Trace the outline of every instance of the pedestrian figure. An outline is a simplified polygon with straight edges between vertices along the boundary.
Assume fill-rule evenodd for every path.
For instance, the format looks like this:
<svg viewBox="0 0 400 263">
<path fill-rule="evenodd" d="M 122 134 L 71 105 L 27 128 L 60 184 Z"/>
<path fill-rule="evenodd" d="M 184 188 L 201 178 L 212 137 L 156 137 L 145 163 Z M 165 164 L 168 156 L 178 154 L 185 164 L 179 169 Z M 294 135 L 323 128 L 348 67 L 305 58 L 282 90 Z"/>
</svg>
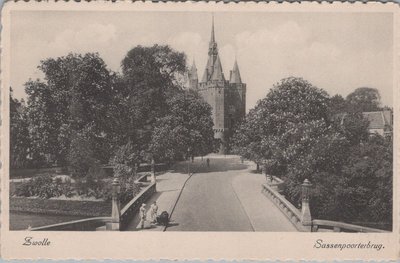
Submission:
<svg viewBox="0 0 400 263">
<path fill-rule="evenodd" d="M 140 209 L 140 225 L 141 229 L 144 229 L 144 227 L 146 219 L 146 205 L 147 204 L 143 203 Z"/>
<path fill-rule="evenodd" d="M 150 209 L 151 217 L 151 221 L 152 223 L 156 223 L 157 221 L 158 211 L 158 207 L 155 201 L 151 206 Z"/>
<path fill-rule="evenodd" d="M 206 161 L 207 163 L 207 167 L 210 167 L 210 161 L 208 157 Z"/>
</svg>

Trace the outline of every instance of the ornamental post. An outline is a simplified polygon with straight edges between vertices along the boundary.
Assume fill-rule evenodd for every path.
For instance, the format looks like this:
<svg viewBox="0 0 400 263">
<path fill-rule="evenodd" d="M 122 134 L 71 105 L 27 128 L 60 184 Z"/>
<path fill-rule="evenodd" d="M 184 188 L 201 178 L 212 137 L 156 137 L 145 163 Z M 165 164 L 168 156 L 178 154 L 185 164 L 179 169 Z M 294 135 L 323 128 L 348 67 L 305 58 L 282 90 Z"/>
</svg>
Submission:
<svg viewBox="0 0 400 263">
<path fill-rule="evenodd" d="M 119 195 L 121 190 L 120 183 L 118 177 L 114 177 L 112 184 L 112 204 L 111 223 L 106 223 L 106 228 L 107 230 L 118 231 L 120 230 L 120 215 L 121 217 L 120 210 L 120 204 Z"/>
<path fill-rule="evenodd" d="M 156 182 L 155 175 L 155 162 L 154 158 L 152 158 L 151 163 L 151 181 L 152 183 Z"/>
<path fill-rule="evenodd" d="M 312 220 L 309 203 L 310 195 L 310 189 L 312 185 L 308 179 L 305 179 L 302 185 L 302 202 L 301 217 L 301 221 L 303 226 L 311 226 L 312 224 Z"/>
</svg>

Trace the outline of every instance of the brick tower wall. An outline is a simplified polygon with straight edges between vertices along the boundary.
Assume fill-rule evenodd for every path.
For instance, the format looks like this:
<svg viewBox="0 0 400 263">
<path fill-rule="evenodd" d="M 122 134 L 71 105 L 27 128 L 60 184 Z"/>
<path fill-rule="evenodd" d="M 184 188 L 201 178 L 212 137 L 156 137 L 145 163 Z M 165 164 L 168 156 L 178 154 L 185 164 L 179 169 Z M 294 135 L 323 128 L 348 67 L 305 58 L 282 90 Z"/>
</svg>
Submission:
<svg viewBox="0 0 400 263">
<path fill-rule="evenodd" d="M 210 82 L 206 83 L 199 83 L 199 92 L 205 101 L 211 106 L 212 112 L 212 117 L 214 125 L 213 130 L 214 128 L 214 137 L 221 140 L 222 146 L 219 151 L 221 154 L 225 152 L 225 126 L 226 128 L 225 119 L 225 100 L 226 84 L 222 82 Z"/>
<path fill-rule="evenodd" d="M 230 152 L 230 140 L 233 134 L 235 128 L 241 121 L 245 116 L 246 96 L 245 98 L 246 90 L 246 84 L 228 84 L 228 86 L 225 90 L 225 113 L 224 111 L 225 119 L 225 139 L 226 147 L 225 151 Z"/>
</svg>

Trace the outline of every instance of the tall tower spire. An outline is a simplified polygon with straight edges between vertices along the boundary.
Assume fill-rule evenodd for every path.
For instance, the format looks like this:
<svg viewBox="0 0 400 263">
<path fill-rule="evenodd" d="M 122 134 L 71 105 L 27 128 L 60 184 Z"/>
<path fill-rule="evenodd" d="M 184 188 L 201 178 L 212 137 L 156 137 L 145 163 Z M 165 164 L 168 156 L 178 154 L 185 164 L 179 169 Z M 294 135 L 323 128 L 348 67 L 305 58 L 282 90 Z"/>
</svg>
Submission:
<svg viewBox="0 0 400 263">
<path fill-rule="evenodd" d="M 215 81 L 220 80 L 220 81 L 224 81 L 221 64 L 218 53 L 218 48 L 217 43 L 215 40 L 214 19 L 214 15 L 212 15 L 211 36 L 209 44 L 208 57 L 207 65 L 206 66 L 201 82 L 205 82 L 213 80 Z M 214 75 L 214 71 L 220 71 L 215 74 Z"/>
<path fill-rule="evenodd" d="M 215 38 L 214 23 L 214 14 L 212 14 L 212 28 L 211 33 L 210 44 L 213 43 L 215 43 Z"/>
</svg>

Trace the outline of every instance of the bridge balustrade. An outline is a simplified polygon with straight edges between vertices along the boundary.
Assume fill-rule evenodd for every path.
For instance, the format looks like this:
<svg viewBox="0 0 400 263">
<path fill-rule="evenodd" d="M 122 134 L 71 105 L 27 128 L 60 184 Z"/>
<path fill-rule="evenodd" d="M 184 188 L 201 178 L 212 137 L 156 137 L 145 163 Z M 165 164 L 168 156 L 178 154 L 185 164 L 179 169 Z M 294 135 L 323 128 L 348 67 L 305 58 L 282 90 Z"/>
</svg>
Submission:
<svg viewBox="0 0 400 263">
<path fill-rule="evenodd" d="M 139 210 L 142 203 L 146 202 L 156 191 L 156 183 L 147 181 L 147 173 L 134 182 L 142 185 L 146 187 L 127 204 L 121 209 L 117 224 L 114 217 L 96 217 L 60 223 L 56 224 L 33 228 L 27 230 L 34 231 L 85 231 L 108 230 L 124 230 Z M 116 204 L 117 200 L 113 200 L 113 206 L 118 206 L 118 210 L 120 205 Z M 114 226 L 112 227 L 106 227 L 108 226 Z"/>
<path fill-rule="evenodd" d="M 267 183 L 262 185 L 263 186 L 262 190 L 263 194 L 267 196 L 283 213 L 296 228 L 298 231 L 305 232 L 310 231 L 310 229 L 302 224 L 301 220 L 302 216 L 301 215 L 301 211 L 298 209 L 279 193 L 277 191 L 277 185 L 281 184 L 281 182 L 278 182 L 272 186 L 268 184 Z"/>
<path fill-rule="evenodd" d="M 312 232 L 326 231 L 337 232 L 356 232 L 375 233 L 389 233 L 389 231 L 367 227 L 351 224 L 340 222 L 335 221 L 323 220 L 314 219 L 313 221 L 312 219 Z"/>
<path fill-rule="evenodd" d="M 262 193 L 270 199 L 277 206 L 296 228 L 298 230 L 304 232 L 317 232 L 321 231 L 328 232 L 354 232 L 377 233 L 389 233 L 389 231 L 340 222 L 336 221 L 312 219 L 309 207 L 309 190 L 311 186 L 310 182 L 306 179 L 302 185 L 302 210 L 298 209 L 285 198 L 281 193 L 283 190 L 284 181 L 274 176 L 267 175 L 267 182 L 262 185 Z"/>
</svg>

